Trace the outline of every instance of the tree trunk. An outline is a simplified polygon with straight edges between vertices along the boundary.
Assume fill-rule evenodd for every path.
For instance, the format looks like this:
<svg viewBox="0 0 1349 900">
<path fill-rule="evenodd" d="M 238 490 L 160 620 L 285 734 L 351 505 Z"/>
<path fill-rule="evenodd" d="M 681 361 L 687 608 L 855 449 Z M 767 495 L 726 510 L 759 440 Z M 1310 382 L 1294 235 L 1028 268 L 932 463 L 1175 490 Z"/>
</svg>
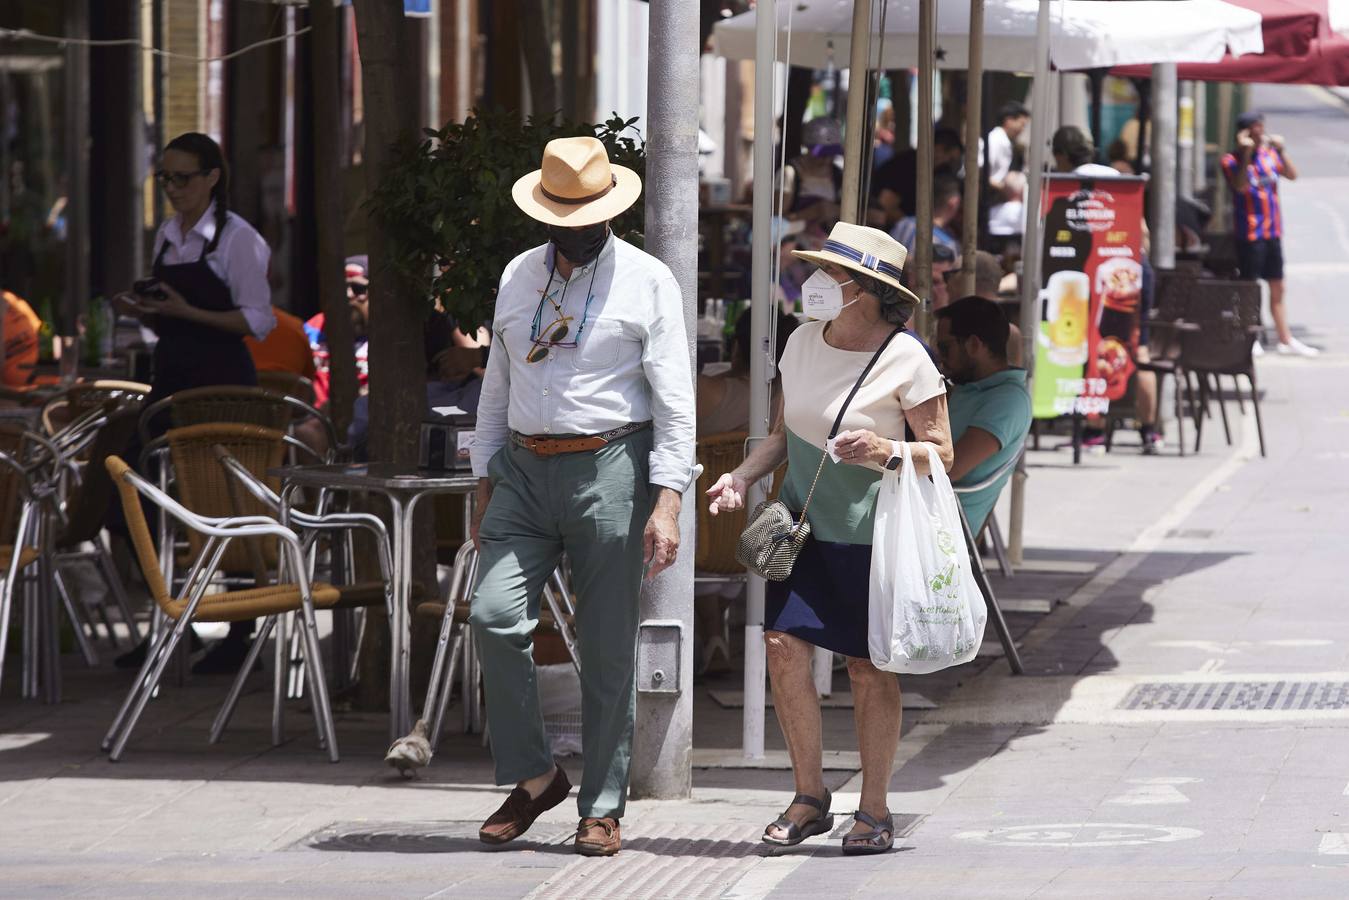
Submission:
<svg viewBox="0 0 1349 900">
<path fill-rule="evenodd" d="M 390 262 L 392 247 L 377 219 L 369 221 L 370 301 L 369 343 L 370 453 L 372 461 L 416 465 L 420 424 L 425 412 L 424 384 L 426 368 L 423 329 L 427 308 L 425 284 L 409 283 Z M 418 114 L 416 74 L 411 64 L 417 57 L 412 43 L 413 28 L 404 16 L 402 0 L 354 0 L 362 71 L 363 96 L 366 119 L 364 163 L 368 193 L 373 194 L 392 161 L 395 143 L 418 138 Z M 362 708 L 380 708 L 388 702 L 389 650 L 387 628 L 379 627 L 384 615 L 372 606 L 369 624 L 359 666 L 360 682 L 355 699 Z M 429 538 L 428 529 L 417 528 L 415 533 Z M 414 572 L 421 573 L 424 566 L 414 566 Z M 422 505 L 429 514 L 430 503 Z"/>
<path fill-rule="evenodd" d="M 545 0 L 520 0 L 518 21 L 524 58 L 528 72 L 532 111 L 535 116 L 556 120 L 559 109 L 556 83 L 552 67 L 553 53 L 549 12 Z"/>
<path fill-rule="evenodd" d="M 344 264 L 344 211 L 341 187 L 341 156 L 344 144 L 336 138 L 341 133 L 339 88 L 340 84 L 338 12 L 329 0 L 310 0 L 311 31 L 310 40 L 312 69 L 313 162 L 316 183 L 319 187 L 314 196 L 314 210 L 317 223 L 317 282 L 320 306 L 325 316 L 325 332 L 330 352 L 330 393 L 327 410 L 340 438 L 346 435 L 357 390 L 353 327 L 345 289 Z"/>
</svg>

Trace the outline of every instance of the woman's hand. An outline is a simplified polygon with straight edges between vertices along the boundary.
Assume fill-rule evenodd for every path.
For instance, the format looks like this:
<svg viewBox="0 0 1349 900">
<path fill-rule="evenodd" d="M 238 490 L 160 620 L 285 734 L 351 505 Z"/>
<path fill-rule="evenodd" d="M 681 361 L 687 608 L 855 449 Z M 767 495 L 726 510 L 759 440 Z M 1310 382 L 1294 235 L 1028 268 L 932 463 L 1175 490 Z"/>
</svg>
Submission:
<svg viewBox="0 0 1349 900">
<path fill-rule="evenodd" d="M 181 319 L 192 318 L 195 308 L 177 291 L 170 285 L 162 281 L 157 285 L 164 294 L 164 299 L 158 299 L 147 297 L 138 297 L 138 303 L 144 313 L 153 314 Z"/>
<path fill-rule="evenodd" d="M 722 475 L 714 485 L 705 493 L 712 501 L 709 508 L 711 515 L 715 516 L 722 512 L 730 512 L 740 509 L 744 506 L 748 488 L 746 480 L 735 472 L 731 472 Z"/>
<path fill-rule="evenodd" d="M 146 314 L 146 310 L 140 305 L 139 297 L 129 292 L 121 292 L 113 296 L 111 303 L 114 310 L 118 315 L 124 315 L 139 319 Z"/>
<path fill-rule="evenodd" d="M 836 439 L 833 450 L 843 463 L 858 465 L 869 463 L 883 466 L 893 453 L 890 439 L 883 438 L 868 430 L 842 432 Z"/>
</svg>

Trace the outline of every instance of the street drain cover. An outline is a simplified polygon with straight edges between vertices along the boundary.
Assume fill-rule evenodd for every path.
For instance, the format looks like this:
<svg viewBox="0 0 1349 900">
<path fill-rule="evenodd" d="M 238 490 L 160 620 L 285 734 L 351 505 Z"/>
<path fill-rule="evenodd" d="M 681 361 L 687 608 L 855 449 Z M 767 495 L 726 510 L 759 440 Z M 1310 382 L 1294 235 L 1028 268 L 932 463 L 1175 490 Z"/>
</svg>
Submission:
<svg viewBox="0 0 1349 900">
<path fill-rule="evenodd" d="M 1283 681 L 1255 682 L 1230 681 L 1226 682 L 1161 682 L 1135 685 L 1116 708 L 1126 710 L 1236 710 L 1269 711 L 1334 710 L 1349 709 L 1349 682 L 1305 682 Z"/>
<path fill-rule="evenodd" d="M 430 853 L 461 852 L 468 849 L 489 852 L 494 849 L 478 840 L 479 821 L 404 822 L 348 822 L 329 825 L 302 839 L 297 846 L 326 851 L 400 853 Z M 511 846 L 558 844 L 573 837 L 574 828 L 536 824 L 525 837 Z"/>
</svg>

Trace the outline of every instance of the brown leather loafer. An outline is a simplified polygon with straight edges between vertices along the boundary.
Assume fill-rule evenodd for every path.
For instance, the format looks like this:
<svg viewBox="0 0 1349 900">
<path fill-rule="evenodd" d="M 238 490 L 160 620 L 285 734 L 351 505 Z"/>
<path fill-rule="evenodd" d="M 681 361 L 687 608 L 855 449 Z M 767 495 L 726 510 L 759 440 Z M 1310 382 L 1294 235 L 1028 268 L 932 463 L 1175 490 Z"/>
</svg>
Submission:
<svg viewBox="0 0 1349 900">
<path fill-rule="evenodd" d="M 613 856 L 621 849 L 621 838 L 619 822 L 615 817 L 588 817 L 580 819 L 574 845 L 576 853 L 586 856 Z"/>
<path fill-rule="evenodd" d="M 485 821 L 479 831 L 480 841 L 496 845 L 504 844 L 524 834 L 541 814 L 563 802 L 571 791 L 571 784 L 562 768 L 558 766 L 554 779 L 537 798 L 533 798 L 522 788 L 514 788 L 499 809 Z"/>
</svg>

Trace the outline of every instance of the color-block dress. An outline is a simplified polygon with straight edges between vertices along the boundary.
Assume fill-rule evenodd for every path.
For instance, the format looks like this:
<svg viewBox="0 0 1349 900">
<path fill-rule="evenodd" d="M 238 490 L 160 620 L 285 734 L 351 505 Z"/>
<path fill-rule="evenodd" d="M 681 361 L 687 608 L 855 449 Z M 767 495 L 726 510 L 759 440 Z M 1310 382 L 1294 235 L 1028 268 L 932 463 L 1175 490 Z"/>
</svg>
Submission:
<svg viewBox="0 0 1349 900">
<path fill-rule="evenodd" d="M 883 469 L 873 464 L 855 465 L 826 460 L 806 515 L 813 531 L 786 582 L 768 582 L 764 630 L 782 632 L 847 656 L 868 658 L 867 629 L 870 558 L 876 496 Z M 795 330 L 787 344 L 780 364 L 789 464 L 780 497 L 791 510 L 800 511 L 809 491 L 837 412 L 874 351 L 844 351 L 826 343 L 824 322 L 812 321 Z M 860 388 L 845 415 L 839 431 L 866 429 L 886 438 L 903 440 L 905 433 L 904 411 L 945 393 L 945 383 L 923 345 L 911 333 L 897 334 Z"/>
</svg>

